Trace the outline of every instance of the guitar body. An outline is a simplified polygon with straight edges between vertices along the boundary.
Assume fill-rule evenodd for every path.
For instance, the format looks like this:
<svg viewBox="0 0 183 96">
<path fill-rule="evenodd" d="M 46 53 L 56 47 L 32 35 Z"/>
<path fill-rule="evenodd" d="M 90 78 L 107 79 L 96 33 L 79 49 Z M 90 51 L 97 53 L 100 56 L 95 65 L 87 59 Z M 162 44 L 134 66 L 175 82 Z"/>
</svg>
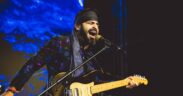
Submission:
<svg viewBox="0 0 183 96">
<path fill-rule="evenodd" d="M 95 81 L 95 77 L 96 75 L 98 76 L 102 74 L 102 72 L 97 70 L 93 70 L 95 71 L 92 71 L 86 74 L 76 78 L 66 78 L 67 80 L 67 84 L 65 80 L 63 80 L 65 81 L 56 85 L 52 88 L 50 88 L 52 89 L 48 92 L 54 96 L 67 96 L 69 95 L 64 92 L 66 90 L 64 89 L 69 89 L 70 84 L 74 83 L 73 82 L 80 82 L 85 83 L 88 87 L 88 85 L 92 85 L 93 84 L 94 86 L 94 83 L 91 83 L 89 82 Z M 58 73 L 51 81 L 50 79 L 50 85 L 54 84 L 55 83 L 67 73 L 65 72 L 60 72 L 62 73 Z M 71 87 L 73 88 L 79 85 L 81 85 L 81 83 L 78 84 L 78 83 L 75 85 L 75 84 Z M 79 95 L 82 96 L 88 96 L 86 95 Z M 86 83 L 90 83 L 90 84 L 86 84 Z"/>
<path fill-rule="evenodd" d="M 63 83 L 60 83 L 58 84 L 53 87 L 52 87 L 50 91 L 51 91 L 50 94 L 52 94 L 54 96 L 64 96 L 64 91 L 65 87 Z M 62 72 L 60 73 L 59 73 L 52 79 L 50 83 L 51 85 L 55 83 L 61 78 L 65 75 L 66 72 Z"/>
<path fill-rule="evenodd" d="M 72 96 L 92 96 L 92 94 L 90 89 L 93 85 L 94 87 L 94 82 L 88 83 L 89 84 L 84 84 L 77 82 L 73 83 L 72 83 L 70 87 L 71 93 L 72 91 Z"/>
</svg>

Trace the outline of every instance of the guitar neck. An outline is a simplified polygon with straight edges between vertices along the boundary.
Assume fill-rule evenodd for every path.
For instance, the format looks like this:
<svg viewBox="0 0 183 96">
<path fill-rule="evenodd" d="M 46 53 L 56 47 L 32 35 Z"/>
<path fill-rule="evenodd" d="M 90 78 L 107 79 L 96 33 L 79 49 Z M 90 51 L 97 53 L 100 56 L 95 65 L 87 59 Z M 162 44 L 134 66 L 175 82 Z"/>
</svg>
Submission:
<svg viewBox="0 0 183 96">
<path fill-rule="evenodd" d="M 116 88 L 122 87 L 128 85 L 128 84 L 127 80 L 120 80 L 116 81 L 107 83 L 99 84 L 91 87 L 91 93 L 93 94 L 105 91 L 110 90 Z"/>
</svg>

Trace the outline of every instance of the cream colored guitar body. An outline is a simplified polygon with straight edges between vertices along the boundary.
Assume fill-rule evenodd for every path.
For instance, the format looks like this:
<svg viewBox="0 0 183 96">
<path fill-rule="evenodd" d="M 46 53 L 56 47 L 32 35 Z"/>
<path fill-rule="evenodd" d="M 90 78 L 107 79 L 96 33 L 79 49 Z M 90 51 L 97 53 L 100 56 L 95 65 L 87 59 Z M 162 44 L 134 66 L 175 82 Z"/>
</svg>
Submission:
<svg viewBox="0 0 183 96">
<path fill-rule="evenodd" d="M 70 87 L 72 94 L 72 96 L 92 96 L 91 89 L 92 86 L 94 86 L 94 82 L 92 82 L 88 84 L 84 84 L 76 82 L 74 83 L 72 83 Z"/>
</svg>

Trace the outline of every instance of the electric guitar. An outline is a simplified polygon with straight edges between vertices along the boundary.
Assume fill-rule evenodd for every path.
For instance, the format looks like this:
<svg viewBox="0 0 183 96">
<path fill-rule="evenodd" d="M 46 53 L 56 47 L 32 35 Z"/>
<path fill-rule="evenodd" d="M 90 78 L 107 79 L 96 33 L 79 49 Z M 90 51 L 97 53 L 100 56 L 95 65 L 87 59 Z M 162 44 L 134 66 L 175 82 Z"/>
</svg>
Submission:
<svg viewBox="0 0 183 96">
<path fill-rule="evenodd" d="M 130 81 L 137 82 L 135 83 L 147 85 L 148 84 L 148 80 L 146 78 L 139 75 L 130 76 L 132 77 L 130 79 L 128 78 L 121 80 L 105 83 L 94 85 L 94 82 L 88 83 L 87 83 L 82 80 L 85 80 L 86 82 L 86 79 L 92 79 L 94 75 L 95 75 L 99 72 L 98 71 L 94 71 L 92 72 L 91 72 L 83 76 L 82 75 L 82 79 L 79 79 L 71 80 L 69 84 L 67 85 L 66 85 L 62 83 L 55 86 L 51 89 L 53 96 L 93 96 L 91 95 L 97 93 L 101 92 L 106 91 L 117 88 L 126 86 L 128 85 Z M 62 77 L 65 73 L 60 73 L 55 76 L 55 77 L 52 81 L 52 83 L 56 82 L 58 79 Z M 84 83 L 80 83 L 80 82 L 84 82 Z M 87 84 L 84 84 L 85 82 Z M 65 90 L 66 88 L 67 92 Z"/>
<path fill-rule="evenodd" d="M 92 94 L 93 94 L 109 90 L 116 88 L 123 87 L 123 86 L 127 86 L 131 80 L 127 78 L 123 80 L 121 80 L 115 81 L 101 84 L 95 85 L 94 86 L 94 82 L 88 83 L 89 84 L 84 84 L 77 82 L 72 83 L 70 86 L 71 93 L 72 95 L 70 96 L 92 96 Z M 146 85 L 148 84 L 148 80 L 145 78 L 138 75 L 133 76 L 131 77 L 132 81 L 137 82 L 137 83 Z"/>
</svg>

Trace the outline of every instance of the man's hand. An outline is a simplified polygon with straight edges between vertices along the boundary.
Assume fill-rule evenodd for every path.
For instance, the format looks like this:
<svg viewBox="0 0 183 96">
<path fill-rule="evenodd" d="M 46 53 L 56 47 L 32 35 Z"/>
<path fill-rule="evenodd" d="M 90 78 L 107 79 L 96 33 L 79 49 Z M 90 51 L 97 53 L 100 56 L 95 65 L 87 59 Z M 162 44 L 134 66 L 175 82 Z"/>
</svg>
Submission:
<svg viewBox="0 0 183 96">
<path fill-rule="evenodd" d="M 6 91 L 0 96 L 14 96 L 14 93 L 11 91 Z"/>
<path fill-rule="evenodd" d="M 132 77 L 133 76 L 130 76 L 126 78 L 129 80 L 127 87 L 126 85 L 126 88 L 132 89 L 131 88 L 139 86 L 139 83 L 134 81 Z"/>
</svg>

